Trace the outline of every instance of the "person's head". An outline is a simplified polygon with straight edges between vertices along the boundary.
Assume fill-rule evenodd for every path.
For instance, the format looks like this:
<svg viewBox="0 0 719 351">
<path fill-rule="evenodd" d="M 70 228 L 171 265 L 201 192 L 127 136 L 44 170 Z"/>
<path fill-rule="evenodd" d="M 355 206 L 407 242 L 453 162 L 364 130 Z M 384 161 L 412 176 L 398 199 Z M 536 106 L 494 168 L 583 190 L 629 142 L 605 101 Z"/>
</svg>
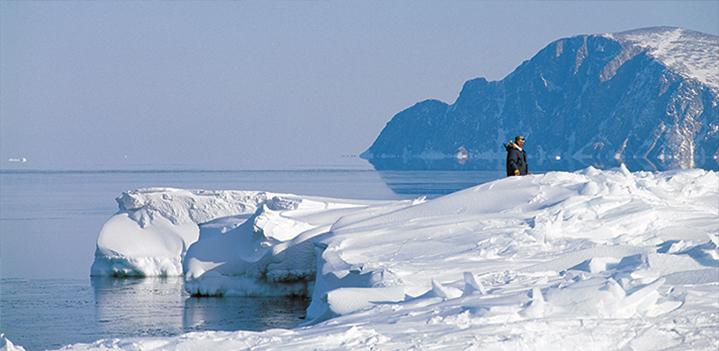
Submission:
<svg viewBox="0 0 719 351">
<path fill-rule="evenodd" d="M 516 144 L 521 147 L 523 147 L 525 140 L 524 136 L 519 135 L 521 136 L 515 136 L 515 144 Z"/>
</svg>

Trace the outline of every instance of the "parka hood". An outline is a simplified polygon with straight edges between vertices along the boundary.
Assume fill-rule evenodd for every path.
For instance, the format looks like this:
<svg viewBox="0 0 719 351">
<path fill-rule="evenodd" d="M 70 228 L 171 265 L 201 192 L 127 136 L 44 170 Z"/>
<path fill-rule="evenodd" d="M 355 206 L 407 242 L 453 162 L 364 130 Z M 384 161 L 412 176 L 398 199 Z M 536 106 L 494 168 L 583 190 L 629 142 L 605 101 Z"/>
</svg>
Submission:
<svg viewBox="0 0 719 351">
<path fill-rule="evenodd" d="M 510 151 L 513 148 L 521 151 L 523 149 L 517 145 L 514 141 L 509 141 L 505 146 L 506 151 Z"/>
</svg>

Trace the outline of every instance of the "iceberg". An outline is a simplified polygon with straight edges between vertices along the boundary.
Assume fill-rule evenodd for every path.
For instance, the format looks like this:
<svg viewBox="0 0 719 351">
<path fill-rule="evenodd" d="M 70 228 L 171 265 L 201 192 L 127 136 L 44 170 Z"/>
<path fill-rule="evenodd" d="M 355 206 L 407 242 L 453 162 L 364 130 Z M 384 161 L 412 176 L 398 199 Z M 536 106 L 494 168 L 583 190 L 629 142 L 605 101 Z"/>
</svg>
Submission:
<svg viewBox="0 0 719 351">
<path fill-rule="evenodd" d="M 719 339 L 719 205 L 719 177 L 716 172 L 697 169 L 632 173 L 624 167 L 608 170 L 589 168 L 572 173 L 558 172 L 500 179 L 437 198 L 394 201 L 362 201 L 259 192 L 146 189 L 126 193 L 118 198 L 120 211 L 107 222 L 100 234 L 93 274 L 183 275 L 187 292 L 200 296 L 254 296 L 303 295 L 311 298 L 305 327 L 291 330 L 275 329 L 259 332 L 201 332 L 166 338 L 132 338 L 66 346 L 75 350 L 120 349 L 332 349 L 577 349 L 581 348 L 646 350 L 660 348 L 714 349 Z"/>
</svg>

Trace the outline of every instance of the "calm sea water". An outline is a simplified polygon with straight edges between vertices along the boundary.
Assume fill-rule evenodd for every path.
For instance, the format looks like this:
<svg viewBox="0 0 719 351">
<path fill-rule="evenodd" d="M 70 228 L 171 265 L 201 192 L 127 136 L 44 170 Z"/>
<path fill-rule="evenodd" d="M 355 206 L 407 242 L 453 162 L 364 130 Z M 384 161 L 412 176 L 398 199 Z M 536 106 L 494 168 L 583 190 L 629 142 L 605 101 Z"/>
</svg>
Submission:
<svg viewBox="0 0 719 351">
<path fill-rule="evenodd" d="M 142 336 L 170 336 L 192 331 L 213 330 L 263 330 L 269 328 L 291 328 L 301 323 L 308 303 L 305 299 L 259 298 L 193 298 L 184 293 L 181 279 L 89 279 L 89 269 L 93 259 L 97 235 L 103 223 L 118 210 L 114 200 L 121 192 L 138 188 L 155 186 L 206 189 L 260 190 L 344 198 L 371 199 L 397 199 L 423 196 L 434 197 L 501 177 L 501 172 L 471 171 L 396 171 L 380 172 L 369 170 L 307 170 L 303 171 L 114 171 L 90 172 L 34 172 L 0 171 L 0 333 L 5 333 L 10 340 L 31 350 L 57 348 L 70 343 L 90 342 L 103 338 Z"/>
</svg>

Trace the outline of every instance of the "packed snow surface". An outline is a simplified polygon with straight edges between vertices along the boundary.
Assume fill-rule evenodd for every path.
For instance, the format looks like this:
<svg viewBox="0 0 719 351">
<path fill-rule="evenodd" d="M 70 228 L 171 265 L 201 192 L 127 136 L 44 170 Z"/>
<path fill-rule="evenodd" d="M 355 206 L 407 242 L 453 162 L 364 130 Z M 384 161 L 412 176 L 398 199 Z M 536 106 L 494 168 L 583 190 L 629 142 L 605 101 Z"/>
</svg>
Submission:
<svg viewBox="0 0 719 351">
<path fill-rule="evenodd" d="M 674 27 L 655 27 L 605 35 L 618 40 L 632 47 L 637 47 L 647 51 L 649 55 L 660 61 L 666 66 L 686 76 L 697 80 L 707 85 L 715 91 L 719 93 L 719 37 L 712 35 Z"/>
<path fill-rule="evenodd" d="M 312 349 L 456 349 L 511 350 L 517 349 L 588 350 L 718 349 L 719 340 L 719 177 L 715 172 L 693 169 L 659 173 L 643 172 L 631 173 L 625 168 L 605 171 L 589 168 L 574 173 L 558 172 L 502 179 L 431 200 L 397 201 L 359 201 L 252 192 L 215 192 L 155 189 L 126 193 L 118 199 L 121 211 L 108 221 L 100 235 L 95 273 L 130 272 L 184 274 L 187 292 L 199 295 L 310 295 L 306 326 L 290 330 L 274 329 L 261 332 L 197 332 L 176 337 L 116 339 L 67 346 L 77 350 L 125 349 L 130 350 L 201 349 L 223 350 Z"/>
</svg>

